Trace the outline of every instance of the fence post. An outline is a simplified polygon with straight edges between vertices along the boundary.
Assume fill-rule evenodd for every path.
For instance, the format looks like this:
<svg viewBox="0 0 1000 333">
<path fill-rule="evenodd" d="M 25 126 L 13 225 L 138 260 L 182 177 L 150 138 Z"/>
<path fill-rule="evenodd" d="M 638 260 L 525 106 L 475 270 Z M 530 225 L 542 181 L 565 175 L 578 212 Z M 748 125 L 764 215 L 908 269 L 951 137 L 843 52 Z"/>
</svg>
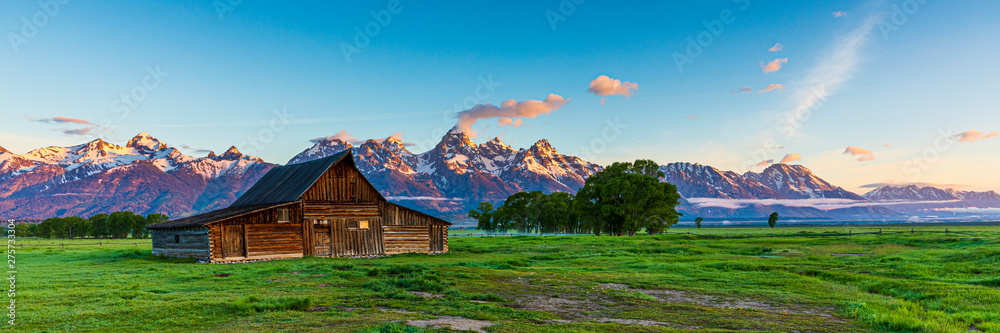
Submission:
<svg viewBox="0 0 1000 333">
<path fill-rule="evenodd" d="M 880 227 L 879 231 L 879 235 L 883 234 L 882 233 L 882 229 Z"/>
<path fill-rule="evenodd" d="M 65 244 L 60 244 L 63 250 L 65 249 Z"/>
<path fill-rule="evenodd" d="M 945 229 L 946 236 L 949 232 L 947 228 L 946 229 L 946 231 Z"/>
<path fill-rule="evenodd" d="M 101 248 L 102 250 L 103 246 L 103 242 L 99 242 L 99 248 Z"/>
<path fill-rule="evenodd" d="M 134 243 L 135 248 L 137 248 L 137 243 Z"/>
<path fill-rule="evenodd" d="M 911 235 L 914 234 L 914 228 L 911 228 Z"/>
</svg>

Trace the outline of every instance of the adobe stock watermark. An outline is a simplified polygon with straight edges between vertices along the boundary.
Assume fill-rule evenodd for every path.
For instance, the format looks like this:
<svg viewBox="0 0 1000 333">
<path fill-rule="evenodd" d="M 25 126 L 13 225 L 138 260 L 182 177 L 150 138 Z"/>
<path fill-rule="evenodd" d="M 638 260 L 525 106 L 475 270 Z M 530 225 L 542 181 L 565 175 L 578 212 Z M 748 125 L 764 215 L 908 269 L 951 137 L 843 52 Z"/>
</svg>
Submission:
<svg viewBox="0 0 1000 333">
<path fill-rule="evenodd" d="M 258 129 L 255 134 L 246 136 L 246 138 L 239 142 L 238 146 L 248 150 L 244 153 L 256 154 L 265 150 L 267 146 L 274 142 L 277 135 L 285 131 L 290 121 L 296 117 L 295 114 L 288 112 L 287 107 L 280 109 L 276 108 L 272 110 L 272 115 L 270 119 L 264 127 Z"/>
<path fill-rule="evenodd" d="M 7 240 L 7 257 L 8 273 L 7 281 L 9 302 L 7 308 L 6 314 L 9 326 L 15 326 L 17 317 L 16 312 L 17 308 L 16 303 L 17 278 L 16 257 L 15 244 L 16 246 L 16 220 L 9 219 L 6 226 Z"/>
<path fill-rule="evenodd" d="M 494 95 L 496 91 L 503 83 L 495 81 L 491 73 L 485 76 L 479 76 L 477 79 L 478 83 L 471 94 L 467 95 L 460 103 L 454 103 L 452 107 L 442 112 L 442 121 L 447 124 L 454 124 L 456 120 L 456 116 L 459 112 L 470 109 L 478 104 L 485 104 L 490 97 Z M 430 133 L 428 138 L 421 140 L 417 140 L 415 148 L 419 151 L 424 151 L 429 150 L 435 146 L 449 129 L 439 127 Z"/>
<path fill-rule="evenodd" d="M 8 32 L 8 38 L 9 42 L 14 52 L 18 53 L 23 45 L 25 45 L 39 34 L 40 30 L 48 26 L 49 22 L 58 15 L 62 7 L 70 2 L 70 0 L 43 0 L 38 2 L 40 9 L 33 14 L 30 19 L 26 16 L 21 18 L 23 24 L 20 32 Z"/>
<path fill-rule="evenodd" d="M 597 156 L 607 151 L 608 145 L 616 141 L 628 126 L 622 123 L 618 117 L 615 117 L 613 121 L 609 118 L 605 119 L 605 125 L 599 136 L 594 137 L 587 145 L 580 146 L 580 157 L 586 160 L 595 160 Z"/>
<path fill-rule="evenodd" d="M 576 12 L 577 6 L 581 5 L 587 1 L 585 0 L 562 0 L 554 11 L 550 9 L 545 11 L 544 14 L 553 32 L 557 30 L 557 24 L 566 21 L 568 17 L 572 15 Z"/>
<path fill-rule="evenodd" d="M 370 45 L 372 39 L 376 37 L 391 23 L 394 16 L 400 14 L 404 9 L 399 0 L 389 0 L 385 9 L 377 11 L 373 10 L 370 13 L 373 19 L 366 23 L 363 28 L 356 26 L 354 28 L 355 35 L 353 39 L 353 44 L 349 44 L 345 42 L 340 42 L 340 47 L 344 57 L 349 64 L 352 60 L 352 56 L 357 54 Z"/>
<path fill-rule="evenodd" d="M 793 137 L 803 125 L 807 121 L 811 118 L 812 113 L 824 105 L 828 99 L 827 94 L 822 90 L 814 86 L 809 93 L 807 99 L 809 106 L 802 109 L 785 113 L 774 126 L 774 131 L 785 139 Z M 775 137 L 767 137 L 763 141 L 761 146 L 757 149 L 748 151 L 748 159 L 744 160 L 739 170 L 748 171 L 766 159 L 785 147 L 780 145 Z"/>
<path fill-rule="evenodd" d="M 115 118 L 119 120 L 125 120 L 134 112 L 139 108 L 140 104 L 146 100 L 150 95 L 154 91 L 162 85 L 166 77 L 170 76 L 170 74 L 161 70 L 160 65 L 145 66 L 145 73 L 139 83 L 129 89 L 111 102 L 110 107 L 112 115 L 101 120 L 98 124 L 100 130 L 106 133 L 111 131 Z"/>
<path fill-rule="evenodd" d="M 695 59 L 701 56 L 705 50 L 711 46 L 725 31 L 726 26 L 735 22 L 736 16 L 733 10 L 727 8 L 721 10 L 717 19 L 707 20 L 702 22 L 705 29 L 698 33 L 694 37 L 688 36 L 686 39 L 688 43 L 683 53 L 675 51 L 672 55 L 673 60 L 679 72 L 683 73 L 685 65 L 693 63 Z M 750 6 L 750 0 L 732 0 L 732 3 L 737 4 L 738 11 L 744 11 Z"/>
<path fill-rule="evenodd" d="M 910 176 L 910 181 L 915 182 L 919 180 L 924 172 L 928 170 L 940 159 L 943 154 L 949 150 L 959 141 L 958 134 L 953 131 L 949 126 L 946 130 L 939 128 L 937 137 L 933 140 L 932 144 L 924 149 L 920 153 L 913 155 L 910 159 L 903 163 L 903 170 L 904 175 Z"/>
<path fill-rule="evenodd" d="M 928 1 L 926 0 L 906 0 L 899 4 L 892 4 L 893 12 L 889 17 L 889 21 L 884 20 L 880 20 L 877 25 L 885 40 L 889 40 L 889 35 L 890 33 L 898 30 L 909 21 L 911 15 L 916 14 L 920 7 Z"/>
<path fill-rule="evenodd" d="M 233 11 L 242 4 L 244 0 L 216 0 L 212 3 L 214 8 L 220 21 L 225 21 L 225 16 Z"/>
</svg>

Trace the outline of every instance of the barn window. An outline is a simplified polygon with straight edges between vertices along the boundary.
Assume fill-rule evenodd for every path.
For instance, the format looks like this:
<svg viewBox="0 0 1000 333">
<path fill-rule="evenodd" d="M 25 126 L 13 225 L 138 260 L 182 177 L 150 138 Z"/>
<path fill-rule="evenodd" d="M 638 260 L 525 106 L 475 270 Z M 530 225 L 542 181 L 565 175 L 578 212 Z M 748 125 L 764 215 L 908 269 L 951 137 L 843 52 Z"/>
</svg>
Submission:
<svg viewBox="0 0 1000 333">
<path fill-rule="evenodd" d="M 180 243 L 180 239 L 179 235 L 175 235 L 175 238 L 174 236 L 175 243 Z"/>
<path fill-rule="evenodd" d="M 350 185 L 348 190 L 350 196 L 350 200 L 354 201 L 357 197 L 357 190 L 358 192 L 357 185 L 357 180 L 354 176 L 350 177 Z"/>
<path fill-rule="evenodd" d="M 285 208 L 283 208 L 277 210 L 277 222 L 281 223 L 284 222 L 290 222 L 289 213 L 289 209 Z"/>
<path fill-rule="evenodd" d="M 369 229 L 369 222 L 367 221 L 348 221 L 348 228 L 351 229 Z"/>
</svg>

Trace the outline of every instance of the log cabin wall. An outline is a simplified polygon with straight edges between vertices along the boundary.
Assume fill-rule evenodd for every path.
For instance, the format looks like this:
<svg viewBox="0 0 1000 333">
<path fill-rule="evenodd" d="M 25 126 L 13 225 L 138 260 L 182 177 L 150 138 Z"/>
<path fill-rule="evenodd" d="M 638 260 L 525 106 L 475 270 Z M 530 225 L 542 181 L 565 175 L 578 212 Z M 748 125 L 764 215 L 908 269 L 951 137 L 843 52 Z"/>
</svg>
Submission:
<svg viewBox="0 0 1000 333">
<path fill-rule="evenodd" d="M 303 234 L 301 203 L 292 203 L 286 205 L 227 219 L 209 225 L 209 237 L 211 248 L 211 261 L 247 260 L 254 259 L 299 257 L 303 255 L 305 246 Z M 290 222 L 278 222 L 279 209 L 288 209 Z"/>
<path fill-rule="evenodd" d="M 188 227 L 190 228 L 170 229 L 157 229 L 151 230 L 152 246 L 152 254 L 173 257 L 181 257 L 194 258 L 200 260 L 209 260 L 210 256 L 209 229 L 205 227 Z"/>
<path fill-rule="evenodd" d="M 386 254 L 390 254 L 410 252 L 438 253 L 447 251 L 447 235 L 448 229 L 447 225 L 432 217 L 390 202 L 379 202 L 383 213 L 383 229 Z"/>
</svg>

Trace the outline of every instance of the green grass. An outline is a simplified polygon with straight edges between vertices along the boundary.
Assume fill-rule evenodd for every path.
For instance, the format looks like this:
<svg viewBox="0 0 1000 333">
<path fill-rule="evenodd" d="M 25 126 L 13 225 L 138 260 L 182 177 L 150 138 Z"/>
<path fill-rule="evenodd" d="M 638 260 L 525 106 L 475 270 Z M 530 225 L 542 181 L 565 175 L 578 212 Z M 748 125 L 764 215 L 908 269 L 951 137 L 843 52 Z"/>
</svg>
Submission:
<svg viewBox="0 0 1000 333">
<path fill-rule="evenodd" d="M 558 331 L 562 332 L 677 331 L 733 332 L 737 331 L 892 332 L 1000 332 L 1000 227 L 948 227 L 953 231 L 970 232 L 978 236 L 910 233 L 840 237 L 767 237 L 772 231 L 777 234 L 875 231 L 879 228 L 818 227 L 814 228 L 745 228 L 673 229 L 666 235 L 629 237 L 581 236 L 452 237 L 449 253 L 440 255 L 407 254 L 375 259 L 312 258 L 226 265 L 197 264 L 188 259 L 170 259 L 151 256 L 149 240 L 104 240 L 129 245 L 87 245 L 95 240 L 22 240 L 30 246 L 17 250 L 17 331 L 158 331 L 167 327 L 176 331 L 296 331 L 417 332 L 445 330 L 410 326 L 405 321 L 453 316 L 493 322 L 487 332 Z M 719 235 L 755 235 L 748 239 L 701 239 L 686 232 Z M 29 244 L 62 244 L 68 247 L 36 247 Z M 835 256 L 831 253 L 863 253 L 867 256 Z M 921 227 L 916 230 L 944 230 L 937 227 Z"/>
</svg>

